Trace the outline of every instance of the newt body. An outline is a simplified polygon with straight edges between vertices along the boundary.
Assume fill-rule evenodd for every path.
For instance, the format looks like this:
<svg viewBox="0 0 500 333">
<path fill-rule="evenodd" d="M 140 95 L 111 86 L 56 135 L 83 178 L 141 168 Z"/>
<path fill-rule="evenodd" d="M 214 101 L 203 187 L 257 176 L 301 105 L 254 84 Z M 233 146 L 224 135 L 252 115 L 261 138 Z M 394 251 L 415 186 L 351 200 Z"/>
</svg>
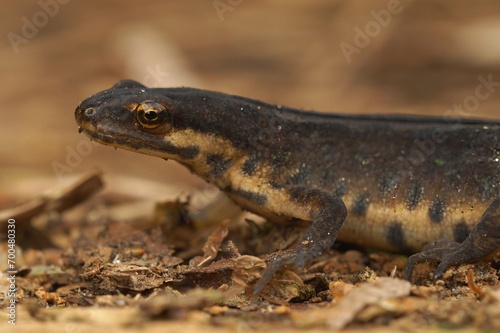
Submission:
<svg viewBox="0 0 500 333">
<path fill-rule="evenodd" d="M 443 239 L 448 241 L 410 257 L 406 270 L 408 279 L 413 265 L 425 260 L 441 261 L 437 271 L 438 277 L 450 265 L 477 261 L 495 255 L 500 249 L 500 121 L 445 119 L 434 117 L 346 115 L 309 112 L 269 104 L 247 98 L 188 88 L 147 88 L 134 81 L 121 81 L 111 88 L 91 96 L 77 107 L 75 115 L 80 131 L 99 143 L 176 161 L 218 187 L 243 208 L 275 221 L 311 220 L 311 225 L 294 252 L 271 263 L 256 288 L 260 289 L 276 270 L 291 264 L 300 267 L 332 245 L 336 239 L 364 246 L 406 253 L 417 253 L 425 244 Z"/>
</svg>

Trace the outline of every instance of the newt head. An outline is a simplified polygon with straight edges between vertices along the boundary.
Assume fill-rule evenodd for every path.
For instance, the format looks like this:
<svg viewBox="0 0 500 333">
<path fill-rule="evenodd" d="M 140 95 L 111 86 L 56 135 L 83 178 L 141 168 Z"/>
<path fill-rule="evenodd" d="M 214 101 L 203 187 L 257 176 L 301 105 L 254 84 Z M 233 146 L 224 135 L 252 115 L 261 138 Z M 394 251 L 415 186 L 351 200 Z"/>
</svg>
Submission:
<svg viewBox="0 0 500 333">
<path fill-rule="evenodd" d="M 80 130 L 92 140 L 103 144 L 161 158 L 175 160 L 186 166 L 193 172 L 209 180 L 220 177 L 221 171 L 214 170 L 214 161 L 223 161 L 229 166 L 231 161 L 239 160 L 244 154 L 244 146 L 248 145 L 249 134 L 252 127 L 249 123 L 249 117 L 242 117 L 240 109 L 227 108 L 228 100 L 227 95 L 189 88 L 148 88 L 137 82 L 130 80 L 120 81 L 111 88 L 98 93 L 81 102 L 75 111 L 75 118 Z"/>
<path fill-rule="evenodd" d="M 75 111 L 75 118 L 81 132 L 88 136 L 92 140 L 111 146 L 167 159 L 174 159 L 181 162 L 195 157 L 198 153 L 198 147 L 187 142 L 187 138 L 179 135 L 180 131 L 174 125 L 175 115 L 179 115 L 175 101 L 161 94 L 155 93 L 153 89 L 149 89 L 137 82 L 129 80 L 120 81 L 111 88 L 98 93 L 81 102 Z"/>
</svg>

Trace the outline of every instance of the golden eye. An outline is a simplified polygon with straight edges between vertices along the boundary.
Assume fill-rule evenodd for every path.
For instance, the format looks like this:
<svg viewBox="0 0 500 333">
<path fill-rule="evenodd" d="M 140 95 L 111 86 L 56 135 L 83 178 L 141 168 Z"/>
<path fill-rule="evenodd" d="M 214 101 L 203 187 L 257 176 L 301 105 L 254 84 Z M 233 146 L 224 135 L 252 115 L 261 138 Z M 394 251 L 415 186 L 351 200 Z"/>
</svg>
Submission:
<svg viewBox="0 0 500 333">
<path fill-rule="evenodd" d="M 137 106 L 135 111 L 137 120 L 143 128 L 152 129 L 158 127 L 166 121 L 168 117 L 168 113 L 165 107 L 161 104 L 154 101 L 148 100 L 142 102 Z"/>
</svg>

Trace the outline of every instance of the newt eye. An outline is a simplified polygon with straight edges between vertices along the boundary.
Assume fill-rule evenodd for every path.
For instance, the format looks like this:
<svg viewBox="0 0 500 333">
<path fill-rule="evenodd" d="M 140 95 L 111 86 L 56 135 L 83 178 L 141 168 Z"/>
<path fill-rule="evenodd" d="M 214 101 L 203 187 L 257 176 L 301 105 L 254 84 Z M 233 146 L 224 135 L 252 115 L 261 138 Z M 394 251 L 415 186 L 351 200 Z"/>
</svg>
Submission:
<svg viewBox="0 0 500 333">
<path fill-rule="evenodd" d="M 148 100 L 140 103 L 135 109 L 137 121 L 145 128 L 152 129 L 157 127 L 164 123 L 168 116 L 168 113 L 165 107 L 161 104 L 154 101 Z"/>
</svg>

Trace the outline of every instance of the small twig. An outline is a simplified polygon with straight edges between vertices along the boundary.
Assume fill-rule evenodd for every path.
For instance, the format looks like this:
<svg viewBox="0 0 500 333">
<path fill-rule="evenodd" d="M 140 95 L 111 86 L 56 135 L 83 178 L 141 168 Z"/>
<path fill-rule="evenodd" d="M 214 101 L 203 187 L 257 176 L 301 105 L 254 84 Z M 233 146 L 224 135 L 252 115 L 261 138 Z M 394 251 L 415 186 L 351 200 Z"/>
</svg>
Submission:
<svg viewBox="0 0 500 333">
<path fill-rule="evenodd" d="M 104 186 L 101 176 L 101 172 L 94 171 L 79 178 L 76 182 L 64 187 L 48 191 L 36 198 L 17 206 L 0 211 L 0 230 L 5 230 L 9 219 L 15 219 L 17 228 L 23 228 L 33 218 L 44 212 L 61 212 L 73 207 L 78 204 L 86 200 Z"/>
<path fill-rule="evenodd" d="M 484 292 L 475 284 L 474 279 L 474 271 L 471 269 L 469 269 L 467 275 L 467 283 L 469 287 L 473 292 L 479 296 L 483 296 L 484 294 Z"/>
</svg>

